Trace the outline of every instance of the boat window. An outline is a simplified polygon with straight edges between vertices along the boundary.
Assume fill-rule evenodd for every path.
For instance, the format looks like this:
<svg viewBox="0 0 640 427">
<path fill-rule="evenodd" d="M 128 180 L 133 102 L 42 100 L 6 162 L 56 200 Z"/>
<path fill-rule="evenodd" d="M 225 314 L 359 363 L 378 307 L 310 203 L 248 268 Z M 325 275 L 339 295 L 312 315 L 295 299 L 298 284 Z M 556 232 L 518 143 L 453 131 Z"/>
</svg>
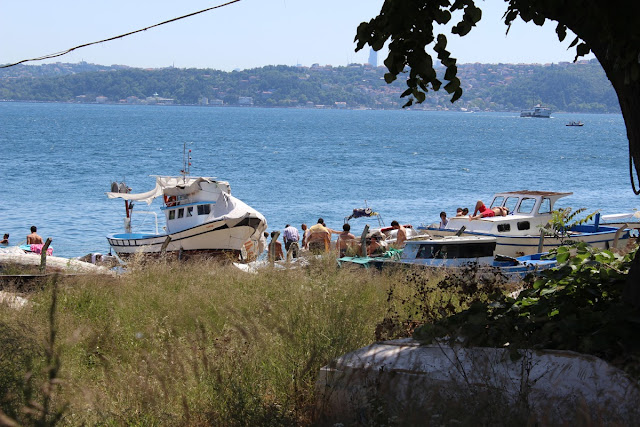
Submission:
<svg viewBox="0 0 640 427">
<path fill-rule="evenodd" d="M 180 208 L 179 210 L 178 208 L 178 218 L 183 218 L 184 216 L 184 208 Z"/>
<path fill-rule="evenodd" d="M 532 198 L 523 198 L 518 208 L 518 212 L 521 213 L 532 213 L 536 202 L 536 199 Z"/>
<path fill-rule="evenodd" d="M 175 210 L 170 210 L 169 213 L 168 219 L 171 220 L 175 219 Z"/>
<path fill-rule="evenodd" d="M 210 205 L 206 204 L 207 205 L 198 205 L 198 215 L 205 215 L 210 213 Z"/>
<path fill-rule="evenodd" d="M 186 214 L 187 217 L 192 217 L 193 215 L 193 206 L 189 207 L 187 207 Z"/>
<path fill-rule="evenodd" d="M 509 232 L 510 230 L 510 224 L 498 224 L 497 228 L 498 230 L 498 232 Z"/>
<path fill-rule="evenodd" d="M 490 206 L 491 208 L 494 207 L 502 206 L 502 203 L 503 205 L 505 199 L 504 196 L 496 196 L 493 200 Z"/>
<path fill-rule="evenodd" d="M 416 259 L 444 259 L 467 258 L 473 258 L 493 256 L 495 248 L 495 242 L 489 242 L 485 243 L 450 244 L 445 245 L 439 244 L 427 244 L 421 245 L 416 255 Z"/>
<path fill-rule="evenodd" d="M 512 213 L 514 212 L 517 205 L 518 199 L 518 197 L 508 197 L 505 202 L 504 205 L 504 206 L 508 208 L 509 212 Z"/>
<path fill-rule="evenodd" d="M 424 244 L 426 245 L 421 245 L 416 255 L 416 258 L 421 259 L 439 259 L 455 257 L 451 252 L 451 248 L 445 245 L 435 244 Z"/>
<path fill-rule="evenodd" d="M 416 258 L 421 259 L 430 259 L 434 258 L 434 245 L 420 245 L 416 255 Z"/>
<path fill-rule="evenodd" d="M 543 198 L 540 207 L 538 211 L 538 213 L 543 214 L 551 213 L 551 203 L 549 198 Z"/>
<path fill-rule="evenodd" d="M 475 243 L 459 245 L 459 251 L 458 258 L 474 258 L 492 256 L 494 252 L 495 248 L 495 242 L 488 242 L 486 243 Z"/>
<path fill-rule="evenodd" d="M 518 222 L 517 225 L 518 230 L 529 230 L 530 228 L 530 222 L 528 221 L 521 221 L 523 222 Z"/>
</svg>

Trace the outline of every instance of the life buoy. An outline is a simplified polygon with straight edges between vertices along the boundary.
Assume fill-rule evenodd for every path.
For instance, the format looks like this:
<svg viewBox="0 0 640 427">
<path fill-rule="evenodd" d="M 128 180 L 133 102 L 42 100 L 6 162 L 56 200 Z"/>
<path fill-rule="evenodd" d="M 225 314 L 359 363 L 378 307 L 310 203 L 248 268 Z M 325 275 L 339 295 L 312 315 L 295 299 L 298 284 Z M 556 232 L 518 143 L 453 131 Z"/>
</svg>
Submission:
<svg viewBox="0 0 640 427">
<path fill-rule="evenodd" d="M 176 197 L 174 196 L 170 196 L 164 195 L 164 200 L 167 207 L 172 207 L 176 205 Z"/>
</svg>

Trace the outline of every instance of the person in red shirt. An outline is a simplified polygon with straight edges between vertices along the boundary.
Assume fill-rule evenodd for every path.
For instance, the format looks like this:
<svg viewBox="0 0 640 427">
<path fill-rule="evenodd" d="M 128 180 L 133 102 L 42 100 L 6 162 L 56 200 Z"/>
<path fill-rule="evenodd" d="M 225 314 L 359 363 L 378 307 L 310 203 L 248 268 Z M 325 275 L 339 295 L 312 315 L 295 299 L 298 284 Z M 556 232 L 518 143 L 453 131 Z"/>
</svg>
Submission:
<svg viewBox="0 0 640 427">
<path fill-rule="evenodd" d="M 487 208 L 482 201 L 479 200 L 476 204 L 475 208 L 474 213 L 469 219 L 471 220 L 475 220 L 487 217 L 502 216 L 506 216 L 509 212 L 506 207 L 501 207 Z"/>
</svg>

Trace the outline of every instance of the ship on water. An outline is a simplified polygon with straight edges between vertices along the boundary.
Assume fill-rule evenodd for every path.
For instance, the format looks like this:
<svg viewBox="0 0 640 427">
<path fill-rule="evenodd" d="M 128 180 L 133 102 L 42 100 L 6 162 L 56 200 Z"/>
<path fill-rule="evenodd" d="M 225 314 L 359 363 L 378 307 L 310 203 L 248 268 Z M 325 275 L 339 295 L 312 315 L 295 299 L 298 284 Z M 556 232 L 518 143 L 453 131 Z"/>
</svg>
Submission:
<svg viewBox="0 0 640 427">
<path fill-rule="evenodd" d="M 551 109 L 547 107 L 543 107 L 541 104 L 537 104 L 536 106 L 530 109 L 521 110 L 520 117 L 527 117 L 546 118 L 550 118 L 551 113 Z"/>
</svg>

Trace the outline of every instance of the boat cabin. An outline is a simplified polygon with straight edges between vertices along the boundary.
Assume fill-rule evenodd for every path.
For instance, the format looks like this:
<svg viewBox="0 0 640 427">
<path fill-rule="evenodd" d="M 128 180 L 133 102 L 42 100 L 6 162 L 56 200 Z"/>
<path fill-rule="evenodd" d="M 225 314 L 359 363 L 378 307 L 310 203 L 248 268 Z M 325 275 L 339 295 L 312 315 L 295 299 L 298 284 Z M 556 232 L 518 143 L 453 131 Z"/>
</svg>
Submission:
<svg viewBox="0 0 640 427">
<path fill-rule="evenodd" d="M 509 214 L 502 216 L 487 217 L 476 220 L 471 220 L 467 217 L 451 217 L 447 229 L 458 230 L 464 226 L 467 232 L 476 232 L 494 235 L 539 235 L 539 228 L 546 225 L 552 217 L 552 213 L 557 200 L 574 193 L 566 193 L 543 191 L 524 191 L 496 193 L 488 208 L 503 207 L 508 209 Z"/>
<path fill-rule="evenodd" d="M 162 191 L 164 204 L 160 208 L 165 214 L 167 229 L 169 233 L 175 232 L 189 228 L 205 222 L 212 212 L 215 214 L 216 205 L 223 194 L 230 194 L 231 190 L 228 181 L 216 181 L 210 178 L 196 178 L 186 177 L 182 183 L 166 183 Z M 170 179 L 174 177 L 161 177 Z M 179 176 L 180 181 L 184 179 Z"/>
<path fill-rule="evenodd" d="M 492 265 L 494 258 L 494 253 L 496 245 L 496 237 L 470 236 L 446 236 L 440 238 L 418 239 L 408 240 L 400 258 L 400 262 L 425 265 L 426 266 L 448 266 L 452 267 L 472 263 L 477 263 L 481 265 Z"/>
<path fill-rule="evenodd" d="M 538 191 L 520 191 L 516 192 L 508 192 L 495 194 L 489 207 L 506 207 L 511 214 L 519 214 L 537 216 L 550 214 L 553 210 L 555 202 L 561 198 L 570 195 L 574 193 L 565 193 Z"/>
</svg>

